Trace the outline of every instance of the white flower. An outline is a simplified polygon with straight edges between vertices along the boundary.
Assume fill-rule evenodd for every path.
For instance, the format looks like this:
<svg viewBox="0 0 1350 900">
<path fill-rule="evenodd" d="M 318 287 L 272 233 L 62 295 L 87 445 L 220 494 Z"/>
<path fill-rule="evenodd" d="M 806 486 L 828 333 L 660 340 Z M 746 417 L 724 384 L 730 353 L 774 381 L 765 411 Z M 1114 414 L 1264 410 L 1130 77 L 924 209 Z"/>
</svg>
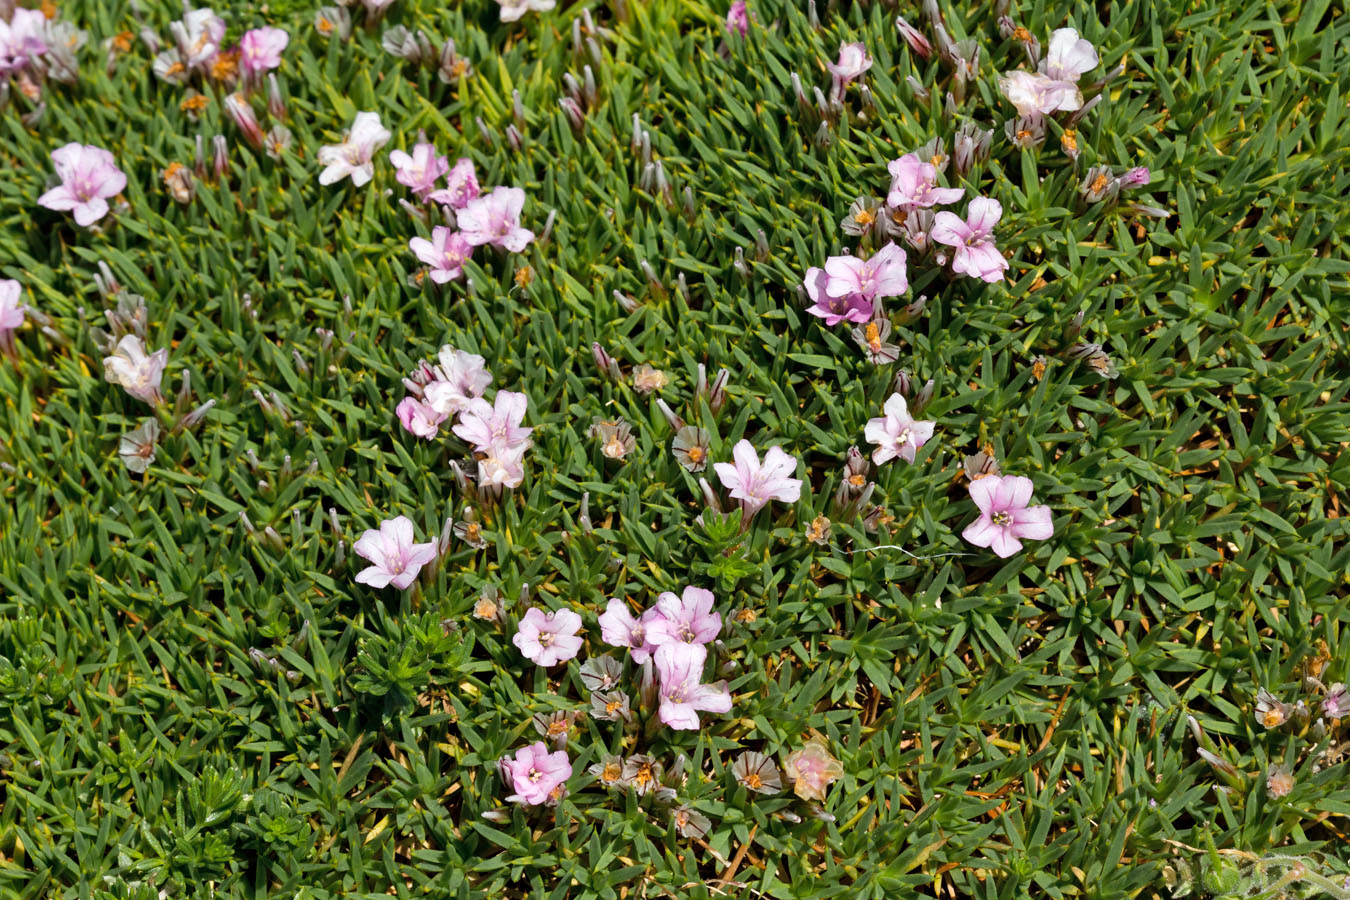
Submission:
<svg viewBox="0 0 1350 900">
<path fill-rule="evenodd" d="M 373 162 L 374 154 L 390 140 L 392 134 L 382 126 L 378 114 L 373 112 L 358 112 L 343 143 L 323 146 L 318 152 L 318 161 L 326 167 L 318 178 L 321 185 L 330 185 L 349 176 L 353 185 L 359 187 L 369 182 L 374 174 Z"/>
</svg>

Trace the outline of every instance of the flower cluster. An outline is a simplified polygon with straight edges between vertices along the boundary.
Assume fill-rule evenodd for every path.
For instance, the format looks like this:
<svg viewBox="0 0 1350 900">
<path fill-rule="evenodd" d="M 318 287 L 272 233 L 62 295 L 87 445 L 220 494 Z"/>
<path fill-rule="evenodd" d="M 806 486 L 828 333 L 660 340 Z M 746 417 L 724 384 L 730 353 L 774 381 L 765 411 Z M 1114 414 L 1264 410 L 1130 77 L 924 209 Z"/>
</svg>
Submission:
<svg viewBox="0 0 1350 900">
<path fill-rule="evenodd" d="M 13 79 L 22 94 L 32 101 L 38 101 L 42 95 L 42 83 L 47 79 L 73 83 L 78 75 L 76 55 L 88 36 L 70 23 L 46 15 L 43 10 L 25 8 L 7 4 L 10 15 L 8 21 L 0 18 L 0 80 Z"/>
</svg>

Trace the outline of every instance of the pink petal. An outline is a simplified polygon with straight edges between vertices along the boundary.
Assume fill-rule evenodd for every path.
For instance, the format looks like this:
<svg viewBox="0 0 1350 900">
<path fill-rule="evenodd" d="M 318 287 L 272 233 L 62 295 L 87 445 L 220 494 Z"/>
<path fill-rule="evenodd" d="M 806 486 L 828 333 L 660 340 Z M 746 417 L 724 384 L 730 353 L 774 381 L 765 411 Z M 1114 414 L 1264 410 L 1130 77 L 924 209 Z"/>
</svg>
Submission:
<svg viewBox="0 0 1350 900">
<path fill-rule="evenodd" d="M 971 232 L 964 221 L 954 214 L 946 211 L 940 211 L 935 214 L 932 226 L 929 232 L 930 239 L 936 242 L 951 246 L 958 246 L 962 245 Z"/>
<path fill-rule="evenodd" d="M 1002 528 L 995 526 L 996 533 L 990 547 L 996 555 L 1002 558 L 1006 558 L 1021 550 L 1023 545 L 1012 532 L 1011 528 Z"/>
<path fill-rule="evenodd" d="M 995 538 L 997 532 L 1002 530 L 995 526 L 988 515 L 981 515 L 978 519 L 968 525 L 962 532 L 963 539 L 972 544 L 979 547 L 987 547 L 991 545 Z"/>
<path fill-rule="evenodd" d="M 970 496 L 982 513 L 989 514 L 1002 508 L 999 504 L 997 494 L 1002 478 L 996 475 L 991 475 L 971 482 L 968 489 Z"/>
<path fill-rule="evenodd" d="M 1013 534 L 1020 538 L 1039 540 L 1050 539 L 1054 533 L 1051 508 L 1042 505 L 1019 510 L 1014 515 Z"/>
</svg>

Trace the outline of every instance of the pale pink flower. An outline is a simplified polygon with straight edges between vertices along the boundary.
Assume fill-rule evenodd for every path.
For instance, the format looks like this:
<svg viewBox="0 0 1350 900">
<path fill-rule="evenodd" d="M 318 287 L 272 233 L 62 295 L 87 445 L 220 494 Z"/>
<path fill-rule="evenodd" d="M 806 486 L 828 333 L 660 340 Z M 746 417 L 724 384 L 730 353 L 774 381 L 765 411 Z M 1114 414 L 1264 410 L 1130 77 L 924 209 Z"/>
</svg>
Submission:
<svg viewBox="0 0 1350 900">
<path fill-rule="evenodd" d="M 825 288 L 827 295 L 833 298 L 844 298 L 855 294 L 870 302 L 879 297 L 894 297 L 905 293 L 908 289 L 905 251 L 893 242 L 889 242 L 866 260 L 855 256 L 837 256 L 828 258 L 824 267 L 827 278 Z"/>
<path fill-rule="evenodd" d="M 245 32 L 241 37 L 238 44 L 240 69 L 251 79 L 281 66 L 281 54 L 288 44 L 289 36 L 285 30 L 273 27 L 263 27 Z"/>
<path fill-rule="evenodd" d="M 493 405 L 480 398 L 473 399 L 462 410 L 459 423 L 453 427 L 454 433 L 473 446 L 477 452 L 493 454 L 498 450 L 530 446 L 529 436 L 534 429 L 521 425 L 529 403 L 526 394 L 502 390 L 497 392 Z"/>
<path fill-rule="evenodd" d="M 321 146 L 317 154 L 318 162 L 326 167 L 319 176 L 320 185 L 329 185 L 349 176 L 355 187 L 363 186 L 373 178 L 374 170 L 373 161 L 375 153 L 389 141 L 392 134 L 382 126 L 378 114 L 373 112 L 358 112 L 349 131 L 341 144 Z"/>
<path fill-rule="evenodd" d="M 478 483 L 480 487 L 507 488 L 513 489 L 521 484 L 524 478 L 523 455 L 529 447 L 529 441 L 513 446 L 491 448 L 478 462 Z"/>
<path fill-rule="evenodd" d="M 916 452 L 934 435 L 935 423 L 931 421 L 916 421 L 910 416 L 905 398 L 899 393 L 892 393 L 883 406 L 884 417 L 870 419 L 865 428 L 865 439 L 877 446 L 873 453 L 873 462 L 879 465 L 899 457 L 909 463 L 914 463 Z"/>
<path fill-rule="evenodd" d="M 809 313 L 823 319 L 826 325 L 832 327 L 843 321 L 862 323 L 870 319 L 873 312 L 873 305 L 871 301 L 859 294 L 851 294 L 840 297 L 832 297 L 826 289 L 829 277 L 823 268 L 813 267 L 807 270 L 804 286 L 813 304 L 805 309 Z"/>
<path fill-rule="evenodd" d="M 628 648 L 634 661 L 639 664 L 646 663 L 655 647 L 648 641 L 647 632 L 649 624 L 659 618 L 654 609 L 645 611 L 640 617 L 633 617 L 625 602 L 617 598 L 611 598 L 608 602 L 605 612 L 598 617 L 602 641 L 611 646 Z"/>
<path fill-rule="evenodd" d="M 498 186 L 487 194 L 470 200 L 458 214 L 457 221 L 464 238 L 473 246 L 491 244 L 512 252 L 522 252 L 534 238 L 534 233 L 520 226 L 520 217 L 525 200 L 524 191 L 519 188 Z"/>
<path fill-rule="evenodd" d="M 1324 715 L 1332 719 L 1340 719 L 1350 717 L 1350 692 L 1345 684 L 1337 682 L 1330 685 L 1327 689 L 1326 694 L 1321 704 L 1321 708 Z"/>
<path fill-rule="evenodd" d="M 1090 42 L 1081 38 L 1078 32 L 1072 28 L 1063 28 L 1053 31 L 1045 58 L 1041 61 L 1039 71 L 1053 80 L 1075 84 L 1081 76 L 1098 65 L 1098 55 Z"/>
<path fill-rule="evenodd" d="M 353 544 L 353 551 L 373 564 L 355 575 L 355 581 L 376 588 L 381 588 L 391 585 L 399 589 L 407 589 L 416 578 L 422 567 L 436 559 L 438 548 L 437 542 L 415 543 L 414 524 L 404 515 L 380 522 L 379 530 L 369 529 Z"/>
<path fill-rule="evenodd" d="M 574 658 L 583 646 L 583 639 L 578 635 L 583 623 L 581 618 L 576 612 L 566 608 L 547 613 L 535 606 L 526 611 L 512 640 L 525 657 L 540 666 L 549 667 Z"/>
<path fill-rule="evenodd" d="M 725 27 L 727 32 L 745 37 L 749 30 L 749 18 L 746 0 L 734 0 L 728 11 L 725 22 Z"/>
<path fill-rule="evenodd" d="M 966 221 L 947 211 L 937 212 L 929 236 L 935 242 L 954 247 L 952 267 L 955 272 L 984 280 L 991 283 L 1001 281 L 1008 264 L 994 243 L 992 230 L 1001 217 L 1002 209 L 998 201 L 985 197 L 978 197 L 969 202 Z"/>
<path fill-rule="evenodd" d="M 519 749 L 514 758 L 508 756 L 501 759 L 500 766 L 509 780 L 513 793 L 507 797 L 508 802 L 535 805 L 554 803 L 561 798 L 565 783 L 571 777 L 573 770 L 567 752 L 563 750 L 550 752 L 544 742 L 538 741 L 529 746 Z"/>
<path fill-rule="evenodd" d="M 62 184 L 46 192 L 38 198 L 38 204 L 48 209 L 59 211 L 72 211 L 77 224 L 85 228 L 102 218 L 109 210 L 108 199 L 114 197 L 126 188 L 127 180 L 125 174 L 117 167 L 114 157 L 109 151 L 90 145 L 83 145 L 72 142 L 52 152 L 51 157 Z"/>
<path fill-rule="evenodd" d="M 528 12 L 533 11 L 544 12 L 555 8 L 556 0 L 497 0 L 500 7 L 500 21 L 505 22 L 517 21 Z"/>
<path fill-rule="evenodd" d="M 396 180 L 411 189 L 414 195 L 420 199 L 426 199 L 435 189 L 435 182 L 450 170 L 449 158 L 437 155 L 434 145 L 428 142 L 420 142 L 415 145 L 411 154 L 398 150 L 391 151 L 390 160 L 396 170 Z"/>
<path fill-rule="evenodd" d="M 448 417 L 439 413 L 427 403 L 410 396 L 404 398 L 397 406 L 396 413 L 404 429 L 415 436 L 425 439 L 431 439 L 438 434 L 440 424 Z"/>
<path fill-rule="evenodd" d="M 864 44 L 860 42 L 841 43 L 838 62 L 827 63 L 826 67 L 833 77 L 833 93 L 836 99 L 842 96 L 847 86 L 869 70 L 873 61 L 868 53 Z"/>
<path fill-rule="evenodd" d="M 14 333 L 25 321 L 26 307 L 19 303 L 22 291 L 20 283 L 12 279 L 0 280 L 0 352 L 14 353 Z"/>
<path fill-rule="evenodd" d="M 493 379 L 491 373 L 487 372 L 484 357 L 444 345 L 439 352 L 439 365 L 433 370 L 436 379 L 427 384 L 424 393 L 425 400 L 435 411 L 447 417 L 461 412 L 474 400 L 479 398 Z"/>
<path fill-rule="evenodd" d="M 9 23 L 0 18 L 0 77 L 6 77 L 28 68 L 38 58 L 48 53 L 49 49 L 46 37 L 48 29 L 46 18 L 39 9 L 15 8 Z"/>
<path fill-rule="evenodd" d="M 473 162 L 467 158 L 460 158 L 450 170 L 446 178 L 447 187 L 434 191 L 428 195 L 429 199 L 436 203 L 448 206 L 456 210 L 462 209 L 471 201 L 479 197 L 480 191 Z"/>
<path fill-rule="evenodd" d="M 1001 92 L 1016 108 L 1020 116 L 1035 118 L 1058 111 L 1070 111 L 1079 109 L 1082 105 L 1082 95 L 1075 84 L 1050 78 L 1043 74 L 1017 70 L 999 75 L 998 81 Z"/>
<path fill-rule="evenodd" d="M 709 684 L 700 683 L 707 652 L 703 645 L 679 642 L 659 646 L 654 653 L 655 667 L 659 677 L 659 718 L 665 725 L 678 730 L 694 730 L 700 728 L 699 711 L 723 714 L 731 710 L 732 700 L 725 681 Z"/>
<path fill-rule="evenodd" d="M 704 645 L 716 639 L 722 624 L 721 615 L 713 611 L 714 595 L 710 591 L 692 586 L 686 586 L 680 597 L 671 592 L 665 592 L 659 595 L 655 609 L 658 615 L 647 628 L 647 641 L 653 645 L 659 646 L 669 643 L 690 643 Z"/>
<path fill-rule="evenodd" d="M 1028 506 L 1032 496 L 1033 484 L 1029 478 L 1017 476 L 989 475 L 969 483 L 969 493 L 981 513 L 979 518 L 964 529 L 961 537 L 975 546 L 991 548 L 999 557 L 1006 558 L 1022 549 L 1022 539 L 1044 540 L 1053 536 L 1052 512 L 1048 506 Z"/>
<path fill-rule="evenodd" d="M 797 460 L 775 445 L 767 450 L 762 465 L 753 445 L 743 438 L 733 448 L 734 463 L 715 463 L 714 468 L 722 485 L 728 489 L 732 498 L 740 500 L 747 519 L 773 500 L 794 504 L 800 497 L 802 481 L 791 476 L 796 470 Z"/>
<path fill-rule="evenodd" d="M 891 207 L 907 211 L 958 202 L 964 195 L 964 188 L 937 188 L 937 169 L 932 163 L 921 160 L 917 154 L 911 153 L 889 162 L 888 170 L 893 178 L 887 200 Z"/>
<path fill-rule="evenodd" d="M 930 58 L 932 53 L 932 46 L 926 36 L 902 17 L 897 17 L 896 26 L 902 36 L 913 52 L 926 60 Z"/>
<path fill-rule="evenodd" d="M 147 355 L 140 338 L 133 334 L 123 335 L 112 355 L 103 359 L 105 381 L 121 385 L 128 394 L 147 403 L 156 404 L 162 402 L 160 387 L 164 370 L 168 360 L 168 351 L 165 347 Z"/>
<path fill-rule="evenodd" d="M 410 238 L 409 246 L 419 260 L 430 267 L 429 276 L 434 283 L 442 284 L 460 277 L 463 273 L 463 264 L 472 256 L 473 248 L 462 235 L 445 226 L 434 226 L 431 240 L 421 237 Z"/>
</svg>

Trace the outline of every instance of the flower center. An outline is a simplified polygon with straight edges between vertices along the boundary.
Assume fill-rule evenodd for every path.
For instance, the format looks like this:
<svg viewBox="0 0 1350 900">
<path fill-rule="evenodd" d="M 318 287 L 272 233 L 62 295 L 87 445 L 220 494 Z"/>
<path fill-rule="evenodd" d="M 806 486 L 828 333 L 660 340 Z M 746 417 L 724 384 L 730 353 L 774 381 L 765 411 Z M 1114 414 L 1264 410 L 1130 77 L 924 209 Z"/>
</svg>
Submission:
<svg viewBox="0 0 1350 900">
<path fill-rule="evenodd" d="M 750 773 L 744 778 L 744 783 L 748 788 L 755 789 L 762 787 L 763 781 L 758 773 Z"/>
<path fill-rule="evenodd" d="M 1091 184 L 1091 190 L 1093 193 L 1104 191 L 1108 183 L 1108 177 L 1103 173 L 1099 173 Z"/>
<path fill-rule="evenodd" d="M 531 767 L 528 777 L 529 781 L 536 784 L 543 776 L 543 773 Z"/>
<path fill-rule="evenodd" d="M 538 639 L 541 646 L 546 647 L 551 644 L 555 636 L 553 633 L 545 632 L 541 632 Z"/>
<path fill-rule="evenodd" d="M 680 632 L 680 636 L 683 641 L 687 643 L 696 643 L 696 637 L 689 624 L 684 624 Z"/>
<path fill-rule="evenodd" d="M 854 216 L 855 222 L 861 225 L 870 225 L 875 221 L 875 217 L 872 212 L 866 209 L 861 209 Z"/>
<path fill-rule="evenodd" d="M 902 444 L 909 443 L 912 438 L 912 432 L 910 428 L 906 427 L 900 431 L 896 438 L 896 444 Z"/>
<path fill-rule="evenodd" d="M 1284 718 L 1283 713 L 1277 708 L 1272 708 L 1264 714 L 1263 722 L 1266 727 L 1274 727 L 1280 725 Z"/>
<path fill-rule="evenodd" d="M 1013 525 L 1013 518 L 1007 511 L 999 511 L 992 514 L 991 519 L 996 526 L 1003 527 L 1007 527 Z"/>
<path fill-rule="evenodd" d="M 691 461 L 696 463 L 702 461 L 705 455 L 705 451 L 700 446 L 692 446 L 687 451 L 687 455 L 690 460 Z"/>
</svg>

